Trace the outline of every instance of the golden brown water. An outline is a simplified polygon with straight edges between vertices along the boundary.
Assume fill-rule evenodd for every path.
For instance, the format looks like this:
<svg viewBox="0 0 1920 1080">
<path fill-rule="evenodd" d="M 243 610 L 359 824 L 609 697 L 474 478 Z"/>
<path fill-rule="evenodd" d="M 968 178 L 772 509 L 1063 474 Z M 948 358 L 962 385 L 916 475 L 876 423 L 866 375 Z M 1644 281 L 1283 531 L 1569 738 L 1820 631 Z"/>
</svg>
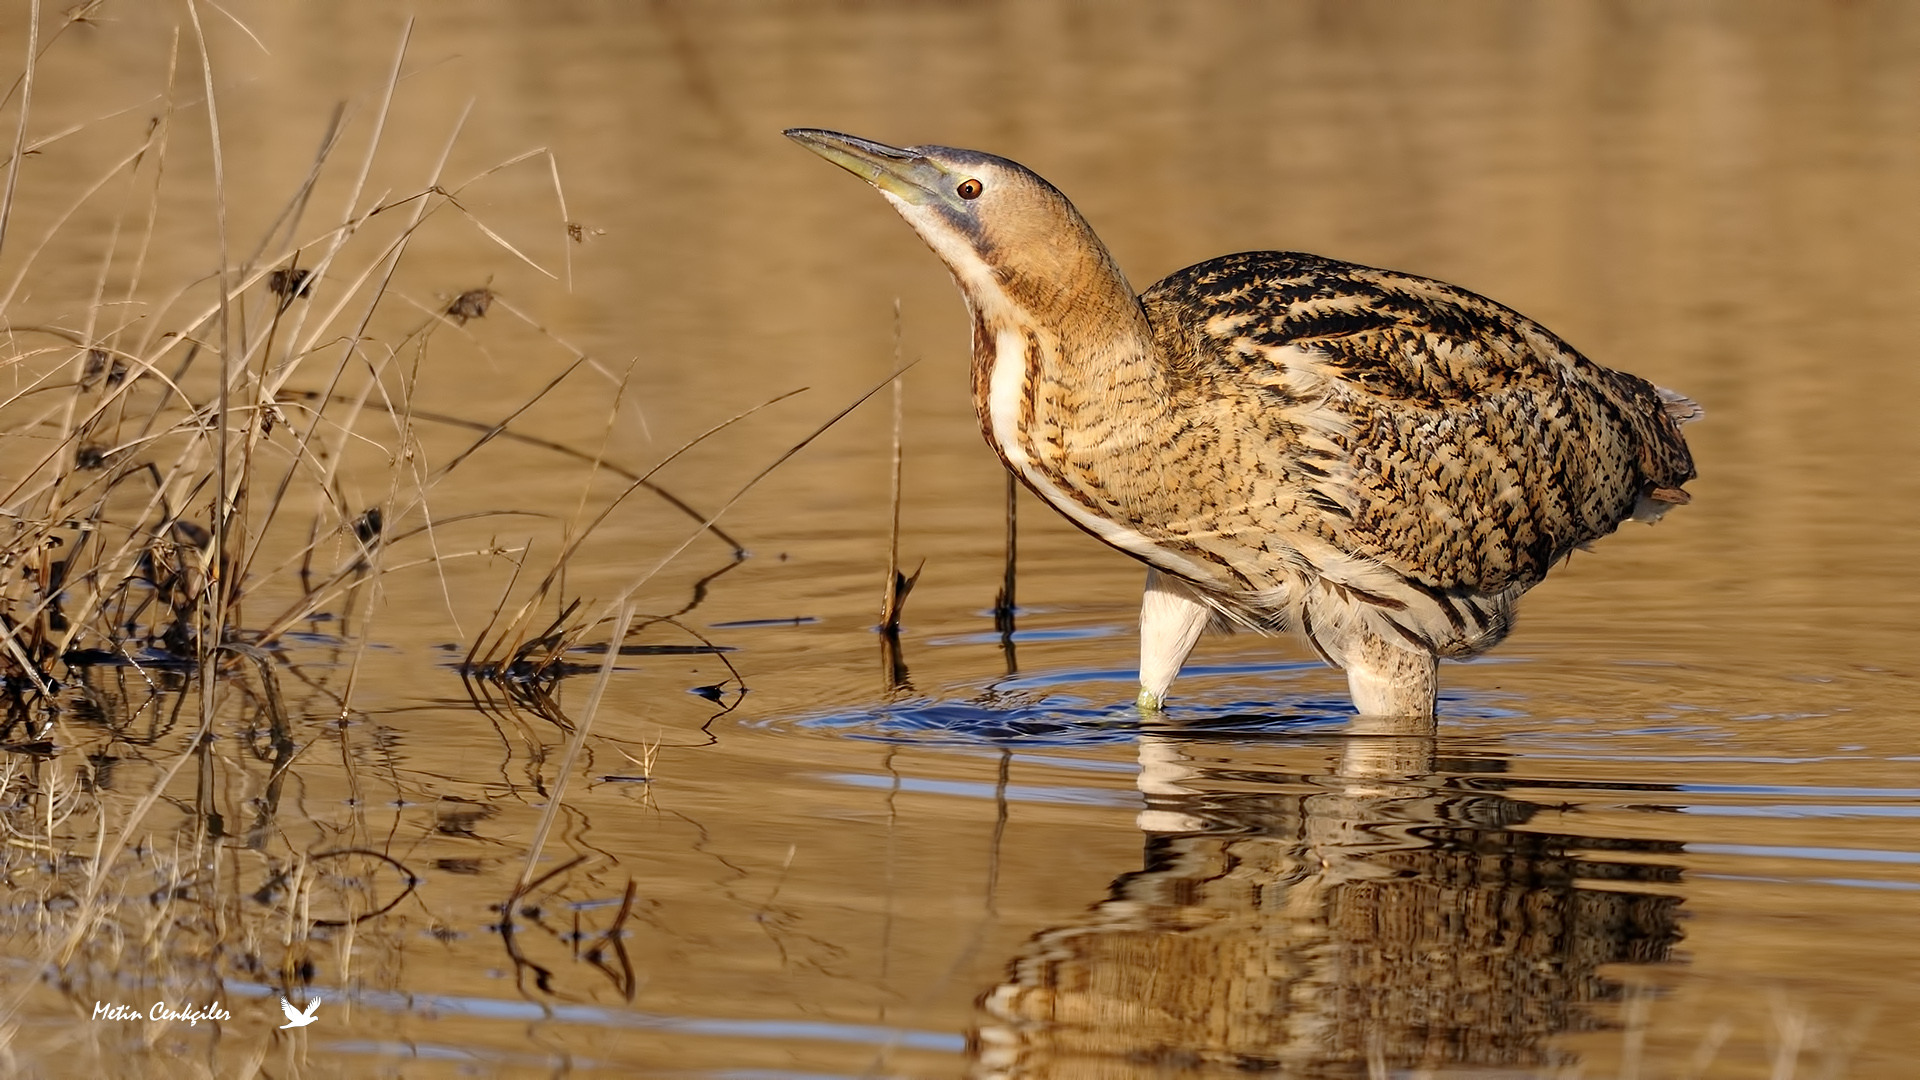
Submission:
<svg viewBox="0 0 1920 1080">
<path fill-rule="evenodd" d="M 1896 3 L 687 4 L 423 4 L 361 208 L 419 192 L 464 112 L 445 187 L 541 146 L 558 162 L 565 217 L 544 157 L 477 180 L 408 249 L 374 335 L 383 347 L 461 291 L 487 284 L 552 338 L 499 310 L 435 339 L 417 407 L 492 423 L 565 365 L 557 337 L 632 378 L 617 410 L 606 379 L 582 372 L 514 427 L 640 469 L 734 413 L 807 386 L 678 459 L 659 479 L 707 511 L 907 358 L 902 560 L 926 568 L 907 606 L 903 686 L 891 682 L 873 626 L 887 553 L 890 399 L 880 394 L 754 488 L 721 522 L 754 556 L 714 580 L 681 621 L 727 649 L 747 694 L 713 653 L 635 652 L 612 677 L 539 868 L 558 871 L 501 920 L 562 761 L 565 732 L 499 698 L 478 704 L 454 668 L 510 582 L 500 553 L 396 574 L 278 654 L 298 755 L 287 765 L 260 734 L 231 729 L 153 807 L 134 858 L 175 858 L 216 809 L 226 838 L 177 900 L 239 899 L 194 925 L 223 950 L 168 951 L 168 932 L 53 972 L 35 927 L 69 903 L 24 869 L 8 880 L 0 979 L 21 997 L 0 1070 L 52 1077 L 129 1059 L 128 1074 L 1199 1077 L 1269 1069 L 1284 1075 L 1905 1076 L 1920 1034 L 1920 363 L 1920 9 Z M 1288 640 L 1208 639 L 1179 683 L 1170 722 L 1142 730 L 1130 702 L 1139 568 L 1027 501 L 1021 508 L 1018 632 L 1004 648 L 988 612 L 1000 581 L 1003 480 L 965 401 L 965 313 L 943 269 L 872 192 L 778 137 L 795 124 L 985 149 L 1028 163 L 1076 200 L 1138 287 L 1201 258 L 1250 247 L 1306 250 L 1456 281 L 1539 319 L 1595 359 L 1682 390 L 1704 404 L 1693 505 L 1578 556 L 1529 597 L 1515 635 L 1484 662 L 1445 667 L 1438 739 L 1348 731 L 1343 681 Z M 83 126 L 27 158 L 0 267 L 9 325 L 165 319 L 156 302 L 219 266 L 202 78 L 186 7 L 120 1 L 65 32 L 40 61 L 29 141 Z M 198 9 L 210 41 L 233 259 L 253 250 L 310 166 L 336 100 L 352 101 L 342 154 L 357 168 L 404 23 L 394 4 L 245 2 Z M 124 813 L 186 748 L 125 667 L 78 673 L 100 708 L 52 735 L 64 758 L 10 753 L 19 772 L 93 755 L 101 807 Z M 177 115 L 140 306 L 91 308 L 101 258 L 124 207 L 147 209 L 107 179 L 163 107 L 178 24 Z M 515 508 L 567 518 L 622 486 L 544 450 L 498 442 L 434 496 L 436 515 Z M 693 521 L 636 498 L 582 549 L 564 588 L 597 608 L 691 535 Z M 338 873 L 347 848 L 390 856 L 419 886 L 375 920 L 308 929 L 349 901 L 317 885 L 293 913 L 283 872 Z M 641 588 L 642 612 L 675 612 L 730 551 L 704 537 Z M 561 543 L 555 520 L 484 518 L 444 529 L 443 552 Z M 91 1019 L 93 1002 L 225 1004 L 218 1028 Z M 402 871 L 355 855 L 366 909 L 399 895 Z M 336 175 L 317 191 L 306 236 L 343 216 L 349 189 Z M 280 995 L 324 1001 L 310 1028 L 278 1031 Z M 0 58 L 25 56 L 25 12 L 0 20 Z M 351 473 L 343 499 L 371 506 L 385 471 Z M 437 463 L 472 438 L 438 429 L 418 449 Z M 558 704 L 578 721 L 593 675 L 563 682 Z M 476 219 L 560 277 L 551 280 L 488 239 Z M 684 647 L 691 636 L 655 625 L 636 644 Z M 288 602 L 279 585 L 248 601 L 249 616 Z"/>
</svg>

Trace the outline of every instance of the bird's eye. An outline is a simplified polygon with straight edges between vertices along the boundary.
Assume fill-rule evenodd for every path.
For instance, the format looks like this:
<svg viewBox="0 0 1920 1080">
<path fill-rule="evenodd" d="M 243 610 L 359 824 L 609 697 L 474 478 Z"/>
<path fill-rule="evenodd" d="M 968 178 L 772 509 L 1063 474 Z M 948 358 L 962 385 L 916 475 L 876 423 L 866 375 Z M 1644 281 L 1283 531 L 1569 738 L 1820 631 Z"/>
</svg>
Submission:
<svg viewBox="0 0 1920 1080">
<path fill-rule="evenodd" d="M 979 180 L 970 178 L 957 185 L 956 193 L 963 199 L 972 200 L 977 198 L 982 194 L 983 186 Z"/>
</svg>

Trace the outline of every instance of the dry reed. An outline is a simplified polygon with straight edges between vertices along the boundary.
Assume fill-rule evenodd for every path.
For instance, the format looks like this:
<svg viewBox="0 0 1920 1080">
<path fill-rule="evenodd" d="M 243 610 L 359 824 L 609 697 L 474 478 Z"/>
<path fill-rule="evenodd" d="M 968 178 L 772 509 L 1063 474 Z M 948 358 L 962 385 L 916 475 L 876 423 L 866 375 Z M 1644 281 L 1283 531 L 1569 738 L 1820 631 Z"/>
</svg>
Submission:
<svg viewBox="0 0 1920 1080">
<path fill-rule="evenodd" d="M 551 176 L 562 252 L 589 231 L 568 218 L 558 162 L 544 147 L 518 154 L 456 184 L 443 177 L 468 116 L 456 118 L 426 179 L 407 194 L 376 194 L 373 180 L 409 50 L 410 23 L 370 101 L 333 110 L 305 176 L 246 255 L 231 235 L 218 77 L 195 0 L 186 0 L 184 25 L 170 43 L 168 84 L 150 127 L 39 236 L 25 237 L 15 221 L 22 163 L 50 142 L 30 138 L 36 66 L 60 35 L 42 33 L 34 3 L 0 221 L 0 249 L 14 285 L 0 284 L 0 368 L 11 377 L 0 401 L 0 868 L 17 902 L 0 910 L 0 961 L 33 971 L 0 991 L 0 1071 L 6 1071 L 17 1010 L 47 985 L 82 1005 L 144 983 L 176 988 L 250 980 L 297 996 L 331 956 L 335 980 L 347 982 L 357 939 L 411 896 L 421 877 L 365 820 L 367 776 L 350 741 L 362 716 L 354 704 L 384 581 L 402 573 L 438 577 L 454 620 L 450 566 L 479 559 L 500 569 L 499 599 L 461 666 L 482 715 L 496 724 L 544 720 L 569 731 L 568 750 L 526 865 L 533 868 L 617 657 L 650 650 L 705 652 L 733 671 L 722 651 L 675 618 L 746 553 L 715 519 L 814 436 L 791 448 L 718 508 L 696 508 L 656 478 L 682 452 L 791 394 L 746 409 L 643 470 L 514 428 L 528 412 L 580 378 L 605 379 L 616 388 L 610 432 L 629 383 L 484 284 L 448 281 L 444 302 L 421 302 L 395 284 L 413 242 L 440 221 L 479 231 L 506 260 L 571 280 L 571 255 L 555 275 L 463 204 L 462 192 L 504 169 L 530 161 Z M 439 340 L 505 320 L 564 355 L 543 387 L 493 420 L 415 407 Z M 590 536 L 636 493 L 656 499 L 695 522 L 682 542 L 599 611 L 566 591 L 567 568 Z M 162 191 L 182 112 L 205 108 L 213 169 L 208 278 L 157 282 L 148 269 L 169 222 Z M 573 518 L 515 510 L 437 511 L 488 445 L 507 442 L 575 464 L 583 487 Z M 116 199 L 111 235 L 83 310 L 22 320 L 15 297 L 79 206 Z M 295 839 L 279 817 L 301 762 L 336 746 L 354 820 L 335 843 Z M 678 612 L 638 615 L 640 589 L 668 562 L 708 535 L 730 553 Z M 631 994 L 638 980 L 620 938 L 635 901 L 631 884 L 612 923 L 575 932 L 575 957 Z M 532 566 L 533 541 L 459 540 L 532 518 L 561 532 L 545 566 Z M 526 894 L 566 887 L 565 868 L 520 880 L 498 929 L 519 967 L 526 943 L 511 914 Z M 599 669 L 585 713 L 571 719 L 552 692 L 564 675 Z M 693 646 L 628 644 L 628 626 L 690 634 Z M 152 810 L 166 804 L 186 810 L 185 829 L 155 824 Z M 337 217 L 314 226 L 315 205 L 329 192 L 343 199 Z M 429 450 L 463 429 L 469 441 L 429 465 Z M 593 668 L 568 660 L 611 629 Z M 289 639 L 330 637 L 315 665 Z M 59 31 L 95 15 L 98 2 L 71 9 Z M 625 483 L 610 499 L 593 494 L 603 475 Z M 355 161 L 342 148 L 354 131 L 367 140 Z"/>
</svg>

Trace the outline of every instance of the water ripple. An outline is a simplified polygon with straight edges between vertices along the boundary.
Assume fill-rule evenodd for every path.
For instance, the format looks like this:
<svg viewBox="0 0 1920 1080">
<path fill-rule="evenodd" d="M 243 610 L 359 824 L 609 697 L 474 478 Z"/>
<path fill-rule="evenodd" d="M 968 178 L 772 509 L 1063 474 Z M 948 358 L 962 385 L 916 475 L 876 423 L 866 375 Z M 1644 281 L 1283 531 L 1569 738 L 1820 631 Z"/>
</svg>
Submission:
<svg viewBox="0 0 1920 1080">
<path fill-rule="evenodd" d="M 1077 696 L 1055 694 L 1033 697 L 994 694 L 974 701 L 924 698 L 812 715 L 794 721 L 800 728 L 841 734 L 854 739 L 957 745 L 998 745 L 1010 743 L 1039 746 L 1078 747 L 1132 743 L 1142 732 L 1287 735 L 1338 730 L 1349 718 L 1350 708 L 1342 698 L 1295 698 L 1278 711 L 1271 701 L 1246 701 L 1212 705 L 1198 704 L 1172 707 L 1144 726 L 1140 711 L 1127 701 L 1098 704 Z"/>
</svg>

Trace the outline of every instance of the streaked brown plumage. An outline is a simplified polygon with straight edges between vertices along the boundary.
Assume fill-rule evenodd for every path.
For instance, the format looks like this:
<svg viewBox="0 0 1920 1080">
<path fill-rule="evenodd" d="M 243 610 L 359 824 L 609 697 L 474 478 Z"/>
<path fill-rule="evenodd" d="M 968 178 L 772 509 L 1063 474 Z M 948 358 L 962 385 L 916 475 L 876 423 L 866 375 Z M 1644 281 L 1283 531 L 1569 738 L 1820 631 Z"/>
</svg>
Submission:
<svg viewBox="0 0 1920 1080">
<path fill-rule="evenodd" d="M 1574 548 L 1688 499 L 1682 487 L 1695 473 L 1679 424 L 1700 415 L 1690 400 L 1590 362 L 1538 324 L 1486 298 L 1434 280 L 1297 253 L 1250 252 L 1211 260 L 1175 273 L 1137 297 L 1090 227 L 1059 191 L 1017 163 L 973 151 L 931 146 L 899 149 L 831 132 L 796 128 L 788 136 L 873 183 L 951 268 L 974 316 L 973 394 L 987 440 L 1017 477 L 1077 525 L 1150 566 L 1142 617 L 1142 705 L 1157 708 L 1202 629 L 1211 624 L 1295 630 L 1347 673 L 1356 704 L 1364 714 L 1431 715 L 1436 691 L 1435 657 L 1471 657 L 1506 635 L 1517 598 Z"/>
</svg>

